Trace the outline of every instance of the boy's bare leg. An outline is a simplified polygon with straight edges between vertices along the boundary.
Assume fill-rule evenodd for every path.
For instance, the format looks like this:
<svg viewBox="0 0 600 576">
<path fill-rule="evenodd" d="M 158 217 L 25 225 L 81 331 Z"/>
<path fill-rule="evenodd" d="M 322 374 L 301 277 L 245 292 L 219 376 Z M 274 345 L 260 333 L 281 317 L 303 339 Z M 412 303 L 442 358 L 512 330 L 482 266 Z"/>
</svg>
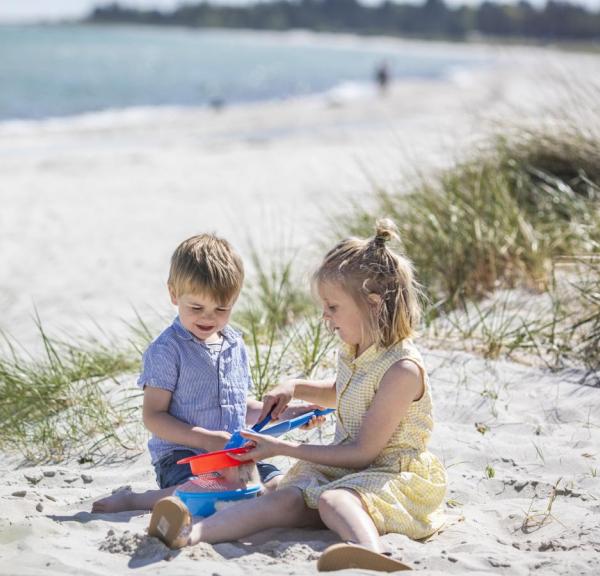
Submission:
<svg viewBox="0 0 600 576">
<path fill-rule="evenodd" d="M 162 489 L 150 490 L 138 493 L 134 492 L 129 489 L 120 490 L 107 497 L 95 501 L 92 506 L 92 513 L 110 513 L 135 510 L 151 510 L 156 502 L 162 498 L 172 495 L 177 486 Z"/>
<path fill-rule="evenodd" d="M 224 542 L 238 539 L 269 528 L 282 527 L 298 527 L 323 526 L 317 510 L 309 509 L 306 505 L 301 491 L 293 486 L 267 493 L 263 496 L 249 500 L 241 501 L 233 506 L 226 508 L 196 523 L 193 527 L 187 544 L 192 545 L 201 541 L 211 543 Z"/>
</svg>

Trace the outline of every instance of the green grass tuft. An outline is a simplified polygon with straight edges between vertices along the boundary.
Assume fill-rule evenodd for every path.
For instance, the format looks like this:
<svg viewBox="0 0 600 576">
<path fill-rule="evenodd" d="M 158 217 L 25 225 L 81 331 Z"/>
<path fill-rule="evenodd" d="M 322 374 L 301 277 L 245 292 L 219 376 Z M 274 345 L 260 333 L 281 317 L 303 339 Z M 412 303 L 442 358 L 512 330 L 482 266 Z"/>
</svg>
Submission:
<svg viewBox="0 0 600 576">
<path fill-rule="evenodd" d="M 266 392 L 286 377 L 312 374 L 319 362 L 331 348 L 332 335 L 327 334 L 319 318 L 305 282 L 298 280 L 293 273 L 294 256 L 277 258 L 267 261 L 260 257 L 257 250 L 253 248 L 251 255 L 255 276 L 250 280 L 243 306 L 234 315 L 235 324 L 245 333 L 245 341 L 250 353 L 250 366 L 254 384 L 254 394 L 260 401 Z"/>
<path fill-rule="evenodd" d="M 130 350 L 120 351 L 94 341 L 76 345 L 49 338 L 38 318 L 37 325 L 44 353 L 39 359 L 18 352 L 12 340 L 4 334 L 5 353 L 0 359 L 0 448 L 20 451 L 30 462 L 57 462 L 73 456 L 86 459 L 104 457 L 116 446 L 126 449 L 131 447 L 125 429 L 136 407 L 132 403 L 136 394 L 122 389 L 118 378 L 125 373 L 137 371 L 140 362 Z"/>
<path fill-rule="evenodd" d="M 588 141 L 583 136 L 534 134 L 527 133 L 495 139 L 486 151 L 479 151 L 471 158 L 429 179 L 421 176 L 417 185 L 408 191 L 376 190 L 377 205 L 374 211 L 358 208 L 341 219 L 338 232 L 370 236 L 376 216 L 389 216 L 398 224 L 405 251 L 415 264 L 420 279 L 434 302 L 442 302 L 445 307 L 455 307 L 465 298 L 480 298 L 499 286 L 514 287 L 518 285 L 544 289 L 550 280 L 553 259 L 562 255 L 597 252 L 600 238 L 600 142 Z"/>
</svg>

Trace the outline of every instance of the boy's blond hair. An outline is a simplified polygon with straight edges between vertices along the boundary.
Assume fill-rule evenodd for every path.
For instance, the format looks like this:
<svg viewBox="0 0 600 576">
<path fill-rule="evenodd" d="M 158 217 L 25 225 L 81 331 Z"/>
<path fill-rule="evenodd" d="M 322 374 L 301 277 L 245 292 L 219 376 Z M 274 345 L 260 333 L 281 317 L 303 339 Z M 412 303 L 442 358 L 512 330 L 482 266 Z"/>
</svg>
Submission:
<svg viewBox="0 0 600 576">
<path fill-rule="evenodd" d="M 168 285 L 176 297 L 186 294 L 208 294 L 216 303 L 229 303 L 239 295 L 244 279 L 244 270 L 242 260 L 227 241 L 212 234 L 200 234 L 192 237 L 182 242 L 172 255 L 168 281 Z"/>
<path fill-rule="evenodd" d="M 318 284 L 328 282 L 337 284 L 352 297 L 362 312 L 369 338 L 379 347 L 386 348 L 413 335 L 420 318 L 419 288 L 415 280 L 411 261 L 404 256 L 395 252 L 385 244 L 394 237 L 398 239 L 397 228 L 390 219 L 377 220 L 375 234 L 371 239 L 349 238 L 342 241 L 328 252 L 320 266 L 313 276 L 313 283 Z"/>
</svg>

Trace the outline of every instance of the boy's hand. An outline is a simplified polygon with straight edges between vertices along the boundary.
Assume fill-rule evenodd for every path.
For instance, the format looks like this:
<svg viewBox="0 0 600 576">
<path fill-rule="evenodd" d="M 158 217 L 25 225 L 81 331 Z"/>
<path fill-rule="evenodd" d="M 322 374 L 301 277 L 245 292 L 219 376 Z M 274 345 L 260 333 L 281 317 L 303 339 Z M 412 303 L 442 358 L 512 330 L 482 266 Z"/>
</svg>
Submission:
<svg viewBox="0 0 600 576">
<path fill-rule="evenodd" d="M 225 447 L 231 436 L 231 434 L 227 432 L 223 431 L 211 431 L 207 436 L 202 448 L 210 452 L 223 450 Z"/>
<path fill-rule="evenodd" d="M 273 421 L 279 419 L 289 403 L 293 399 L 295 385 L 292 381 L 281 384 L 273 389 L 263 397 L 263 406 L 261 414 L 258 419 L 259 422 L 270 413 Z"/>
</svg>

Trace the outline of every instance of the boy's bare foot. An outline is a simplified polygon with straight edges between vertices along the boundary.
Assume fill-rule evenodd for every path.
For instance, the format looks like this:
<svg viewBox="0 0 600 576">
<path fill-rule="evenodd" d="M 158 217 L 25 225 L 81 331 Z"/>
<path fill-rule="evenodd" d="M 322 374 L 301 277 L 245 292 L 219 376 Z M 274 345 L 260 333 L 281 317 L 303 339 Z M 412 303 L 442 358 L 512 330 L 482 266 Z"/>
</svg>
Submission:
<svg viewBox="0 0 600 576">
<path fill-rule="evenodd" d="M 92 513 L 111 513 L 132 510 L 136 509 L 133 497 L 133 493 L 130 486 L 124 486 L 114 491 L 110 496 L 96 500 L 92 505 Z"/>
<path fill-rule="evenodd" d="M 148 530 L 149 535 L 160 539 L 168 546 L 173 549 L 178 549 L 187 546 L 192 526 L 192 518 L 187 508 L 183 502 L 175 497 L 166 497 L 157 502 L 153 509 L 150 524 Z"/>
</svg>

